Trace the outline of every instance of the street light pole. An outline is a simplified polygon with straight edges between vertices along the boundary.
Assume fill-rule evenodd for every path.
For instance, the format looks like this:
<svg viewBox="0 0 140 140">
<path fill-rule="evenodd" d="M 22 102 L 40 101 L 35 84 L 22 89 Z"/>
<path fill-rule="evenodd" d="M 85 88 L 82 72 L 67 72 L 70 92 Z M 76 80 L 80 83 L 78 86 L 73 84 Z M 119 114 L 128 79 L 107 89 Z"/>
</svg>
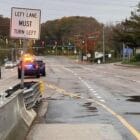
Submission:
<svg viewBox="0 0 140 140">
<path fill-rule="evenodd" d="M 102 30 L 103 34 L 103 63 L 105 63 L 105 43 L 104 30 L 104 24 L 103 27 L 103 32 Z"/>
</svg>

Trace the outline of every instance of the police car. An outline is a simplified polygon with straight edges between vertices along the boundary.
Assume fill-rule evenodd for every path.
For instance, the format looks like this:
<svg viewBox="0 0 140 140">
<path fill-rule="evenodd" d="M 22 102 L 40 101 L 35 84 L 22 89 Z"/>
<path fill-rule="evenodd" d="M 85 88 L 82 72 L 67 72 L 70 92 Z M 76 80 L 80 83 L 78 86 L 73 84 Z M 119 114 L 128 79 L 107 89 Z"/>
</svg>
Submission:
<svg viewBox="0 0 140 140">
<path fill-rule="evenodd" d="M 42 61 L 44 60 L 38 59 L 36 61 L 39 67 L 40 75 L 42 76 L 46 76 L 46 72 L 45 63 Z"/>
<path fill-rule="evenodd" d="M 35 59 L 35 57 L 29 54 L 24 54 L 26 55 L 23 55 L 21 59 L 19 64 L 18 65 L 18 77 L 20 80 L 22 73 L 22 69 L 23 67 L 24 75 L 25 76 L 33 76 L 37 78 L 41 77 L 40 76 L 40 69 L 38 64 Z"/>
</svg>

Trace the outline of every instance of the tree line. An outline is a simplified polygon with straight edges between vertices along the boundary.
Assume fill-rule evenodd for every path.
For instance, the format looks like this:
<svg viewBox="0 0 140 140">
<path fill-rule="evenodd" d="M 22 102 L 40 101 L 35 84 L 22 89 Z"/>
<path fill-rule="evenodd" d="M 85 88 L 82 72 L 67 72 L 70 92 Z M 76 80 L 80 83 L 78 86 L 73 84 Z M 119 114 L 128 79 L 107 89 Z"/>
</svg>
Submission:
<svg viewBox="0 0 140 140">
<path fill-rule="evenodd" d="M 132 48 L 138 48 L 140 45 L 140 4 L 138 4 L 137 9 L 131 12 L 130 18 L 126 19 L 123 21 L 115 25 L 104 25 L 96 20 L 95 18 L 91 17 L 82 17 L 78 16 L 64 17 L 63 18 L 50 21 L 47 21 L 41 24 L 41 35 L 40 40 L 36 41 L 36 46 L 42 46 L 40 45 L 49 46 L 53 46 L 57 44 L 57 45 L 62 46 L 66 46 L 70 44 L 84 51 L 88 51 L 91 52 L 96 50 L 98 51 L 102 51 L 103 35 L 103 29 L 104 31 L 104 40 L 106 52 L 113 52 L 115 57 L 119 57 L 121 55 L 122 45 L 123 44 Z M 6 18 L 1 15 L 0 16 L 0 47 L 6 46 L 9 47 L 13 46 L 16 42 L 19 46 L 19 41 L 17 40 L 10 39 L 9 35 L 10 29 L 10 19 Z"/>
</svg>

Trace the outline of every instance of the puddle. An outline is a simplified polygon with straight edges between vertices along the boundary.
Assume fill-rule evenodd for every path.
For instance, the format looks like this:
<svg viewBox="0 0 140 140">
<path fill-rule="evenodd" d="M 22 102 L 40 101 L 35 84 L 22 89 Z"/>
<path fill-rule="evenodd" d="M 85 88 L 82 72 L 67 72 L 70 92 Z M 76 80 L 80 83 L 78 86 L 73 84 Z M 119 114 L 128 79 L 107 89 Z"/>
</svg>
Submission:
<svg viewBox="0 0 140 140">
<path fill-rule="evenodd" d="M 91 106 L 92 102 L 88 102 L 83 105 L 84 106 L 86 107 Z"/>
<path fill-rule="evenodd" d="M 93 112 L 97 112 L 97 108 L 92 106 L 88 106 L 90 107 L 87 107 L 89 111 Z"/>
<path fill-rule="evenodd" d="M 140 113 L 138 112 L 126 112 L 125 115 L 140 115 Z"/>
<path fill-rule="evenodd" d="M 54 98 L 50 97 L 45 98 L 48 100 L 64 100 L 62 99 Z"/>
<path fill-rule="evenodd" d="M 129 96 L 129 100 L 128 98 L 127 101 L 136 102 L 140 102 L 140 96 Z"/>
<path fill-rule="evenodd" d="M 87 108 L 90 112 L 97 112 L 97 108 L 93 106 L 91 106 L 92 104 L 92 102 L 88 102 L 83 105 L 83 106 Z"/>
<path fill-rule="evenodd" d="M 98 115 L 96 114 L 92 115 L 84 115 L 73 117 L 76 118 L 83 118 L 96 116 Z"/>
</svg>

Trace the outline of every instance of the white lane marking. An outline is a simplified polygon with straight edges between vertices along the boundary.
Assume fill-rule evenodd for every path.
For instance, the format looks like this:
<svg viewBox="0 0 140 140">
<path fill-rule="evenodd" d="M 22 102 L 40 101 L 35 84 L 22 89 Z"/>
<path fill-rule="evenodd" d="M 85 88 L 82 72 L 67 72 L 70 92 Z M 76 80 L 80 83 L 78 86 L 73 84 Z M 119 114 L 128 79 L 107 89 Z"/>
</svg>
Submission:
<svg viewBox="0 0 140 140">
<path fill-rule="evenodd" d="M 101 99 L 103 97 L 97 96 L 98 99 Z"/>
<path fill-rule="evenodd" d="M 90 88 L 91 91 L 95 90 L 91 88 Z"/>
<path fill-rule="evenodd" d="M 82 98 L 86 100 L 87 101 L 93 102 L 97 104 L 102 107 L 111 114 L 119 120 L 131 133 L 135 136 L 137 140 L 140 140 L 140 132 L 130 124 L 129 123 L 126 119 L 125 121 L 125 117 L 124 119 L 121 115 L 118 114 L 106 105 L 100 102 L 95 100 L 96 99 L 91 99 L 89 98 L 87 99 L 80 96 L 77 96 L 78 98 Z M 64 95 L 70 96 L 73 95 L 71 96 L 76 97 L 75 95 L 70 93 L 65 92 L 61 93 Z M 53 87 L 51 88 L 57 90 L 57 87 L 53 86 L 52 84 L 52 86 L 50 85 L 49 87 Z"/>
<path fill-rule="evenodd" d="M 104 102 L 106 101 L 102 99 L 103 98 L 99 96 L 96 90 L 95 90 L 84 80 L 80 77 L 78 77 L 79 80 L 84 84 L 85 84 L 86 87 L 91 91 L 92 91 L 93 94 L 94 92 L 94 97 L 95 95 L 97 99 L 101 99 L 99 101 Z M 78 74 L 71 70 L 67 68 L 63 68 L 69 71 L 76 76 L 78 76 Z M 105 71 L 104 73 L 106 73 Z"/>
<path fill-rule="evenodd" d="M 102 99 L 99 101 L 104 102 L 106 101 Z"/>
<path fill-rule="evenodd" d="M 89 90 L 93 92 L 95 92 L 95 90 L 91 88 Z"/>
</svg>

